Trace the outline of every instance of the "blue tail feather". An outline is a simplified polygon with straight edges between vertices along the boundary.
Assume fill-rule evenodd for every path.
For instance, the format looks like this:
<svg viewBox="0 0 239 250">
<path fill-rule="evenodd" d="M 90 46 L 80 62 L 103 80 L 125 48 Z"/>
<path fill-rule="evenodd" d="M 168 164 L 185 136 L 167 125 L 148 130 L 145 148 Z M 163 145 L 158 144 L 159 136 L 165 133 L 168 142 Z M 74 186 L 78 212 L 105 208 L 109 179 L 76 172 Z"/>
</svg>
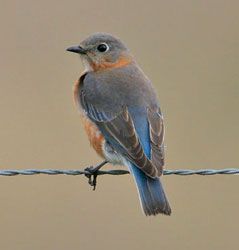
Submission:
<svg viewBox="0 0 239 250">
<path fill-rule="evenodd" d="M 171 209 L 170 207 L 162 186 L 161 182 L 159 178 L 155 179 L 153 179 L 149 177 L 145 174 L 137 167 L 130 163 L 126 165 L 128 165 L 130 171 L 134 177 L 138 191 L 142 207 L 143 210 L 146 215 L 155 215 L 159 213 L 170 215 L 171 213 Z"/>
</svg>

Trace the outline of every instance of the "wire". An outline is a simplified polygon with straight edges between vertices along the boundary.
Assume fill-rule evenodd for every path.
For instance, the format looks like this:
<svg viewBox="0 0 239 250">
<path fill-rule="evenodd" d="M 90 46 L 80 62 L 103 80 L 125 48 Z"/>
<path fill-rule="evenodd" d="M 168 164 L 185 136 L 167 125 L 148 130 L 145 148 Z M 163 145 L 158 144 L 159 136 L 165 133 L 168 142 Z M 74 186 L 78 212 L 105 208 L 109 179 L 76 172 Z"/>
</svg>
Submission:
<svg viewBox="0 0 239 250">
<path fill-rule="evenodd" d="M 17 169 L 19 170 L 0 170 L 0 176 L 6 176 L 27 175 L 37 175 L 41 174 L 50 175 L 69 175 L 73 176 L 80 175 L 92 175 L 92 173 L 89 169 L 85 170 L 72 170 L 50 169 L 25 169 L 21 170 Z M 239 168 L 227 168 L 225 169 L 206 169 L 192 170 L 188 169 L 168 170 L 164 170 L 163 173 L 165 175 L 179 175 L 183 176 L 194 175 L 239 175 Z M 97 175 L 122 175 L 129 174 L 129 171 L 125 170 L 121 170 L 117 169 L 119 170 L 109 170 L 105 171 L 100 169 L 97 173 Z"/>
</svg>

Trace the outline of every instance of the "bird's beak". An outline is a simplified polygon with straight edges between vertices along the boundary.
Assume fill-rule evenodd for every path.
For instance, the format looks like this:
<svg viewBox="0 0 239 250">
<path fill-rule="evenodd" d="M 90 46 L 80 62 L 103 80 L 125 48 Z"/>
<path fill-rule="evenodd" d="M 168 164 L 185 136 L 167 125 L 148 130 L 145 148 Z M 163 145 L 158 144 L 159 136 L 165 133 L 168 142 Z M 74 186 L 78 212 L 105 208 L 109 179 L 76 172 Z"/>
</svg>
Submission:
<svg viewBox="0 0 239 250">
<path fill-rule="evenodd" d="M 81 54 L 86 54 L 87 50 L 86 52 L 86 49 L 85 49 L 80 46 L 74 46 L 70 47 L 66 49 L 67 51 L 76 53 Z"/>
</svg>

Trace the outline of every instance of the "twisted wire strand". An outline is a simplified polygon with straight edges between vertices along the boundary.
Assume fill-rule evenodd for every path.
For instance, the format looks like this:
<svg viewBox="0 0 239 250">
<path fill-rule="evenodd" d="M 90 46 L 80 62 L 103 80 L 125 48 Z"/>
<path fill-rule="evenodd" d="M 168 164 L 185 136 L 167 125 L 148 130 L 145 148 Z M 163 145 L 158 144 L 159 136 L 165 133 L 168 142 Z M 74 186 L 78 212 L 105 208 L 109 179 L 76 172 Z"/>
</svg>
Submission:
<svg viewBox="0 0 239 250">
<path fill-rule="evenodd" d="M 6 176 L 27 175 L 37 175 L 41 174 L 50 175 L 69 175 L 73 176 L 80 175 L 91 175 L 92 173 L 88 170 L 74 170 L 54 169 L 25 169 L 21 170 L 0 170 L 0 176 Z M 227 168 L 225 169 L 206 169 L 192 170 L 188 169 L 168 170 L 164 170 L 163 173 L 165 175 L 178 175 L 182 176 L 195 175 L 239 175 L 239 168 Z M 117 169 L 119 170 L 99 170 L 96 175 L 122 175 L 129 174 L 129 171 L 125 170 L 121 170 Z"/>
</svg>

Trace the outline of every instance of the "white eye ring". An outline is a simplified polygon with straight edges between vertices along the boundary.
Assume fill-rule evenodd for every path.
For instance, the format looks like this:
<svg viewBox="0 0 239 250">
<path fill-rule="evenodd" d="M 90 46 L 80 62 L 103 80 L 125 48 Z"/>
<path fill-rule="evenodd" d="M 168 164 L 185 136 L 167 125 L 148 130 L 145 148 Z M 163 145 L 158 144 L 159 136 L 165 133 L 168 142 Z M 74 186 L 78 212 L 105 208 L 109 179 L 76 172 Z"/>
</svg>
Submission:
<svg viewBox="0 0 239 250">
<path fill-rule="evenodd" d="M 106 52 L 110 49 L 109 48 L 108 44 L 104 43 L 102 43 L 97 46 L 97 50 L 100 52 Z"/>
</svg>

